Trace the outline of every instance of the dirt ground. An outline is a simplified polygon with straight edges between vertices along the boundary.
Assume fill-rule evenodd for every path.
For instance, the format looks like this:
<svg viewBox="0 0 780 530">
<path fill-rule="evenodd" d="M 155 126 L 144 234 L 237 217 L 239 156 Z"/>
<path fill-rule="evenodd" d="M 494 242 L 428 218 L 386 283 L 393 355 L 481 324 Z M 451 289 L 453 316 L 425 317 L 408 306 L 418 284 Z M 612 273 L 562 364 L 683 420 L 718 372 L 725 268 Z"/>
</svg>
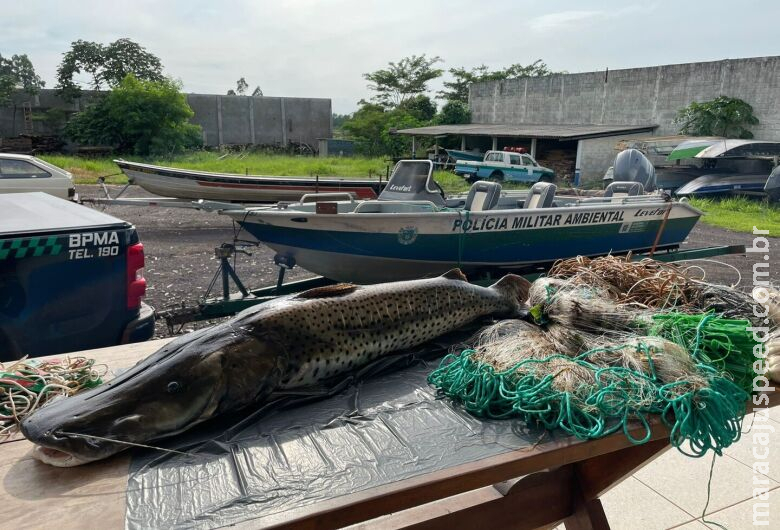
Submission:
<svg viewBox="0 0 780 530">
<path fill-rule="evenodd" d="M 192 305 L 204 295 L 209 284 L 217 271 L 218 261 L 214 256 L 214 248 L 225 242 L 231 242 L 237 229 L 229 218 L 215 214 L 195 210 L 128 206 L 94 206 L 110 214 L 135 224 L 145 249 L 146 261 L 145 275 L 148 283 L 146 301 L 159 311 L 173 306 Z M 739 286 L 749 291 L 752 287 L 752 264 L 764 258 L 761 252 L 743 255 L 722 256 L 711 259 L 718 262 L 697 262 L 706 272 L 706 279 L 712 283 L 733 284 L 742 276 Z M 252 256 L 239 255 L 235 268 L 246 286 L 252 288 L 275 284 L 278 270 L 273 263 L 274 252 L 265 246 L 259 245 L 247 249 Z M 753 235 L 733 232 L 699 223 L 681 248 L 691 248 L 719 245 L 752 245 Z M 780 242 L 780 238 L 770 238 L 770 278 L 775 283 L 780 283 L 780 267 L 772 268 L 772 256 Z M 76 186 L 82 198 L 101 196 L 102 192 L 98 186 Z M 286 279 L 301 279 L 314 275 L 297 267 L 286 273 Z M 154 197 L 137 186 L 131 186 L 124 197 Z M 213 320 L 184 325 L 184 332 L 215 323 Z M 157 321 L 156 337 L 170 336 L 163 321 Z M 220 294 L 221 282 L 217 280 L 214 295 Z M 254 240 L 245 232 L 240 232 L 239 238 Z M 108 186 L 113 196 L 120 186 Z"/>
</svg>

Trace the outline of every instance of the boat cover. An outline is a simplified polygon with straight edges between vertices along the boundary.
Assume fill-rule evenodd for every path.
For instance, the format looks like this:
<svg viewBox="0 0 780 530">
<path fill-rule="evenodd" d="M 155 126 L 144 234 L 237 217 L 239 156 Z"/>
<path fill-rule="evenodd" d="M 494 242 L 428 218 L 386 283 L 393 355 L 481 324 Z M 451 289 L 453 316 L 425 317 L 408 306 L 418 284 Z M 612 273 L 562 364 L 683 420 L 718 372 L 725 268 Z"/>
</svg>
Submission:
<svg viewBox="0 0 780 530">
<path fill-rule="evenodd" d="M 177 437 L 175 448 L 189 451 L 191 456 L 155 453 L 136 453 L 132 462 L 127 491 L 126 528 L 213 528 L 248 521 L 253 528 L 283 518 L 285 511 L 480 459 L 537 444 L 541 439 L 554 440 L 560 435 L 530 428 L 519 420 L 480 420 L 456 407 L 450 400 L 440 398 L 425 380 L 441 357 L 456 340 L 445 339 L 414 352 L 380 359 L 351 378 L 345 378 L 324 398 L 314 400 L 316 393 L 282 397 L 235 424 L 236 418 Z"/>
</svg>

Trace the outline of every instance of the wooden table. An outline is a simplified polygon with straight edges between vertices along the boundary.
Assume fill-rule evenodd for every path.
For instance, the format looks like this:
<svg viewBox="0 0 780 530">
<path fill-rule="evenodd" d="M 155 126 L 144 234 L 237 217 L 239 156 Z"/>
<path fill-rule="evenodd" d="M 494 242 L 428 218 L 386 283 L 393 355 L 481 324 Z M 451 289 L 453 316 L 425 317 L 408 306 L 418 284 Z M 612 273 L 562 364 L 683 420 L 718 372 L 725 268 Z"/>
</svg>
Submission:
<svg viewBox="0 0 780 530">
<path fill-rule="evenodd" d="M 598 497 L 669 448 L 668 431 L 659 421 L 652 425 L 651 441 L 643 445 L 635 446 L 621 433 L 587 442 L 570 438 L 540 444 L 527 450 L 510 452 L 291 510 L 238 525 L 245 528 L 272 527 L 318 529 L 340 527 L 357 523 L 366 528 L 463 528 L 518 529 L 551 528 L 563 521 L 569 530 L 610 528 Z M 24 439 L 16 438 L 0 444 L 0 505 L 3 509 L 3 525 L 8 528 L 47 527 L 62 530 L 96 528 L 122 528 L 125 524 L 127 477 L 130 458 L 127 452 L 107 460 L 76 468 L 57 468 L 40 463 L 29 455 L 31 444 Z M 81 352 L 115 369 L 128 367 L 161 347 L 166 340 Z M 776 392 L 770 395 L 770 407 L 780 402 Z"/>
</svg>

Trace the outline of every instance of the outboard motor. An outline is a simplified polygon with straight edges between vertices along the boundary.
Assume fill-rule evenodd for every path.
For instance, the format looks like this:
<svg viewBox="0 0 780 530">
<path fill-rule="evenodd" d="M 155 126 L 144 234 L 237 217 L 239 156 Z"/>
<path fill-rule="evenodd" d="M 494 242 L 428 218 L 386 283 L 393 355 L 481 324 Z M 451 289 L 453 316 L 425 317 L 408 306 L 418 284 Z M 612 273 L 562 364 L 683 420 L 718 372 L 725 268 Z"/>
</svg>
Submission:
<svg viewBox="0 0 780 530">
<path fill-rule="evenodd" d="M 655 167 L 642 152 L 636 149 L 627 149 L 617 154 L 613 166 L 613 174 L 614 182 L 627 181 L 640 183 L 647 192 L 654 191 L 656 187 L 656 178 Z"/>
</svg>

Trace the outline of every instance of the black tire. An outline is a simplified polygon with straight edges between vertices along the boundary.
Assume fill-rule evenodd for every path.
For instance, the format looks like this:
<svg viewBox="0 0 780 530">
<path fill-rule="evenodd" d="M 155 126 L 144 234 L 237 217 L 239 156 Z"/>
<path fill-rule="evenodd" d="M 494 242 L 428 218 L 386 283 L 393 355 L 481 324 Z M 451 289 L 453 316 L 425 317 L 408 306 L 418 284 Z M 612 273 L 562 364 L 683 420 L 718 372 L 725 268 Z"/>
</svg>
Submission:
<svg viewBox="0 0 780 530">
<path fill-rule="evenodd" d="M 504 181 L 504 176 L 503 172 L 497 170 L 492 172 L 489 178 L 490 181 L 496 182 L 500 183 Z"/>
</svg>

